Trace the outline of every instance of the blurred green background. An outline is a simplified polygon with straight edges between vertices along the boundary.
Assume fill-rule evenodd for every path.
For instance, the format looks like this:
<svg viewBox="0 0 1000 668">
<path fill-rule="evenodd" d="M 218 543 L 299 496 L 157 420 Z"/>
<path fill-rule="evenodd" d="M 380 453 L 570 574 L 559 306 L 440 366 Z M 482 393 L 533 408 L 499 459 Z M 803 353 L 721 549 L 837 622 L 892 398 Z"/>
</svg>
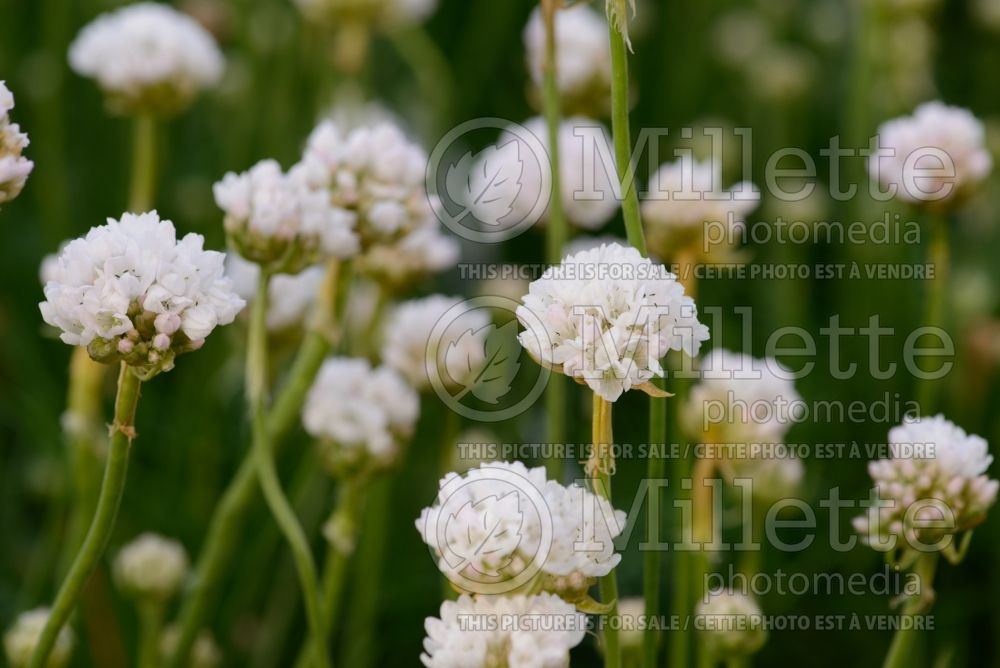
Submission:
<svg viewBox="0 0 1000 668">
<path fill-rule="evenodd" d="M 754 175 L 732 173 L 732 178 L 759 178 L 767 157 L 776 147 L 797 146 L 816 156 L 835 134 L 847 145 L 860 145 L 882 121 L 931 98 L 967 107 L 987 123 L 992 146 L 1000 146 L 1000 3 L 995 0 L 782 0 L 640 1 L 634 28 L 632 127 L 753 127 Z M 95 15 L 120 4 L 95 0 L 0 0 L 0 75 L 17 96 L 13 117 L 33 140 L 25 154 L 37 164 L 23 194 L 0 212 L 0 537 L 0 627 L 7 627 L 20 611 L 49 601 L 56 585 L 70 486 L 61 423 L 70 350 L 41 327 L 38 264 L 62 242 L 123 211 L 129 179 L 129 123 L 105 114 L 97 87 L 69 71 L 65 54 L 74 33 Z M 243 170 L 264 156 L 292 164 L 334 87 L 322 34 L 305 26 L 290 0 L 188 0 L 181 7 L 208 20 L 227 54 L 228 70 L 222 86 L 162 128 L 158 210 L 182 231 L 205 234 L 208 248 L 224 247 L 221 217 L 212 200 L 211 184 L 229 170 Z M 204 350 L 144 387 L 128 487 L 109 554 L 144 529 L 176 537 L 196 556 L 213 506 L 248 445 L 241 390 L 242 324 L 211 336 Z M 441 99 L 390 39 L 377 37 L 362 92 L 395 112 L 428 148 L 454 122 L 486 115 L 521 121 L 531 116 L 521 32 L 534 3 L 527 0 L 443 0 L 425 29 L 445 58 L 454 96 Z M 390 527 L 380 589 L 371 596 L 349 591 L 341 666 L 417 666 L 425 616 L 437 614 L 442 583 L 412 523 L 434 496 L 445 407 L 426 396 L 418 434 L 392 486 Z M 942 382 L 940 409 L 963 427 L 996 443 L 1000 438 L 995 370 L 1000 356 L 1000 322 L 997 318 L 998 174 L 955 218 L 950 328 L 960 349 L 953 372 Z M 922 281 L 713 279 L 701 282 L 699 307 L 719 306 L 730 326 L 714 344 L 742 348 L 736 306 L 753 308 L 752 353 L 760 357 L 773 330 L 791 324 L 815 333 L 837 314 L 843 327 L 864 327 L 873 313 L 900 334 L 882 339 L 882 360 L 901 363 L 904 336 L 920 323 L 926 286 Z M 305 632 L 294 571 L 273 523 L 260 503 L 212 624 L 230 666 L 289 666 Z M 999 665 L 1000 536 L 995 515 L 976 535 L 966 564 L 942 568 L 937 582 L 936 631 L 926 647 L 926 662 L 950 657 L 952 665 Z M 879 666 L 890 639 L 888 631 L 775 631 L 756 660 L 760 664 Z M 830 376 L 825 340 L 819 337 L 818 368 L 797 386 L 807 400 L 909 401 L 916 385 L 904 372 L 882 381 L 868 374 L 868 341 L 850 339 L 843 362 L 858 362 L 862 372 L 849 381 Z M 921 262 L 925 245 L 750 244 L 751 262 Z M 766 551 L 764 569 L 806 573 L 873 573 L 884 567 L 880 557 L 865 547 L 841 554 L 829 548 L 823 514 L 813 547 L 792 556 Z M 888 209 L 862 198 L 842 204 L 821 195 L 796 208 L 766 196 L 751 220 L 876 220 Z M 769 595 L 760 602 L 767 614 L 874 614 L 888 611 L 889 600 L 881 596 Z M 870 484 L 863 460 L 807 459 L 804 497 L 815 502 L 837 486 L 844 498 L 863 499 Z M 332 487 L 312 462 L 283 462 L 284 480 L 314 530 L 330 508 Z M 881 443 L 893 421 L 800 423 L 788 438 L 798 443 Z M 109 587 L 98 638 L 131 654 L 135 641 L 134 611 Z M 542 263 L 540 233 L 530 232 L 501 246 L 464 245 L 463 259 Z M 617 440 L 639 444 L 645 438 L 647 400 L 630 394 L 614 407 Z M 540 407 L 492 429 L 505 442 L 543 441 L 545 420 Z M 618 576 L 624 596 L 642 593 L 638 533 L 628 547 Z M 413 291 L 477 295 L 483 286 L 461 281 L 455 270 Z M 644 471 L 643 461 L 624 461 L 615 484 L 623 508 Z M 570 387 L 580 421 L 571 425 L 571 440 L 586 442 L 589 426 L 586 392 Z M 378 616 L 373 635 L 351 625 L 367 605 Z M 599 665 L 592 642 L 574 651 L 574 665 Z M 91 665 L 88 651 L 77 650 L 73 666 Z M 624 237 L 620 216 L 604 232 Z M 846 167 L 856 181 L 863 172 L 857 160 Z M 887 210 L 913 220 L 914 212 L 893 206 Z M 820 161 L 820 192 L 828 174 Z"/>
</svg>

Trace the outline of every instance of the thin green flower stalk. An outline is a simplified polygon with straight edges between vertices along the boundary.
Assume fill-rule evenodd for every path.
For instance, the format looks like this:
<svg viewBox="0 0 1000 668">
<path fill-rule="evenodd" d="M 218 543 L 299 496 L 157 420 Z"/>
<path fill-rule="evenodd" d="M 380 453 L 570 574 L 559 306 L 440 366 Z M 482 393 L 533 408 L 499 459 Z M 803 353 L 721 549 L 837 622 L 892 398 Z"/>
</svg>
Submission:
<svg viewBox="0 0 1000 668">
<path fill-rule="evenodd" d="M 919 557 L 913 567 L 913 572 L 920 580 L 920 594 L 911 597 L 905 604 L 902 611 L 903 616 L 909 616 L 926 613 L 930 603 L 933 581 L 939 556 L 938 552 L 925 553 Z M 882 668 L 904 668 L 912 665 L 911 656 L 915 642 L 919 634 L 917 630 L 901 626 L 895 633 Z"/>
<path fill-rule="evenodd" d="M 162 634 L 165 614 L 164 605 L 158 601 L 144 601 L 139 606 L 139 645 L 138 668 L 160 668 L 160 639 Z"/>
<path fill-rule="evenodd" d="M 315 653 L 315 665 L 324 668 L 331 665 L 325 645 L 323 613 L 318 597 L 318 582 L 315 565 L 306 536 L 281 486 L 274 461 L 275 457 L 267 423 L 266 408 L 268 358 L 266 319 L 270 273 L 262 266 L 252 310 L 248 338 L 248 348 L 246 368 L 247 398 L 251 415 L 253 438 L 252 453 L 256 474 L 268 506 L 291 548 L 300 580 Z"/>
<path fill-rule="evenodd" d="M 195 570 L 194 583 L 181 608 L 178 619 L 179 632 L 176 647 L 167 664 L 170 668 L 180 668 L 186 665 L 190 652 L 218 596 L 220 587 L 235 554 L 248 512 L 256 499 L 258 489 L 254 458 L 248 455 L 241 464 L 225 491 L 213 514 Z M 349 263 L 331 261 L 327 267 L 327 275 L 317 300 L 317 311 L 284 384 L 271 406 L 267 419 L 268 433 L 276 452 L 280 452 L 288 433 L 298 420 L 305 397 L 320 367 L 339 335 L 337 323 L 344 303 L 351 271 Z"/>
<path fill-rule="evenodd" d="M 78 598 L 105 549 L 116 519 L 125 485 L 130 447 L 135 434 L 134 419 L 140 392 L 141 381 L 128 365 L 121 363 L 115 405 L 115 413 L 103 480 L 95 514 L 86 537 L 57 595 L 50 614 L 31 659 L 29 668 L 44 668 L 60 631 L 75 608 Z"/>
<path fill-rule="evenodd" d="M 138 114 L 133 120 L 133 134 L 132 179 L 129 196 L 129 210 L 137 213 L 151 209 L 153 204 L 156 182 L 156 157 L 157 123 L 155 117 L 149 114 Z"/>
<path fill-rule="evenodd" d="M 934 268 L 934 279 L 928 286 L 924 326 L 944 329 L 946 325 L 945 307 L 949 282 L 950 246 L 949 222 L 946 214 L 942 212 L 931 212 L 928 224 L 931 236 L 928 252 L 928 261 Z M 917 395 L 922 415 L 931 415 L 936 408 L 937 384 L 933 379 L 920 378 Z"/>
<path fill-rule="evenodd" d="M 612 502 L 612 479 L 615 465 L 613 451 L 612 412 L 612 404 L 594 392 L 592 408 L 592 437 L 594 450 L 588 463 L 588 474 L 596 480 L 595 493 Z M 608 668 L 622 668 L 622 651 L 618 630 L 615 624 L 607 624 L 603 632 L 603 641 L 604 665 Z M 616 570 L 612 569 L 607 575 L 600 578 L 599 583 L 601 603 L 608 607 L 608 615 L 613 618 L 618 616 L 618 591 Z"/>
</svg>

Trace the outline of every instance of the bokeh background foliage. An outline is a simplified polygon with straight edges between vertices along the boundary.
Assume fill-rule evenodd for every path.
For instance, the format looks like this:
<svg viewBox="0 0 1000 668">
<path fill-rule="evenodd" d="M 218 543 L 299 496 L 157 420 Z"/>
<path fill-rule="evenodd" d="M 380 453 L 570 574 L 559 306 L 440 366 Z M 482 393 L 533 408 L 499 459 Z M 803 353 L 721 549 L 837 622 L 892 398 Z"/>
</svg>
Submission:
<svg viewBox="0 0 1000 668">
<path fill-rule="evenodd" d="M 933 96 L 969 108 L 987 122 L 994 147 L 1000 134 L 1000 99 L 996 85 L 1000 45 L 985 16 L 991 1 L 945 0 L 925 18 L 927 44 L 900 34 L 892 2 L 832 0 L 644 1 L 634 24 L 633 127 L 670 127 L 664 148 L 677 145 L 676 128 L 715 125 L 754 128 L 754 165 L 756 178 L 773 149 L 795 145 L 816 156 L 834 134 L 855 146 L 883 120 Z M 32 136 L 27 154 L 37 165 L 24 194 L 0 213 L 0 627 L 20 611 L 49 600 L 56 585 L 70 487 L 60 423 L 70 349 L 43 330 L 37 307 L 39 261 L 58 244 L 123 211 L 129 175 L 129 123 L 106 115 L 96 86 L 70 73 L 64 54 L 77 28 L 117 3 L 100 0 L 0 0 L 0 75 L 18 96 L 14 117 Z M 336 85 L 322 35 L 307 27 L 288 0 L 188 0 L 182 6 L 213 26 L 229 62 L 223 85 L 162 129 L 158 209 L 183 232 L 199 231 L 214 249 L 224 245 L 221 215 L 212 202 L 210 185 L 228 170 L 242 170 L 266 156 L 291 164 Z M 241 392 L 242 327 L 211 337 L 204 351 L 145 386 L 126 497 L 110 552 L 146 528 L 176 537 L 196 556 L 214 503 L 249 443 Z M 528 100 L 521 31 L 534 4 L 528 0 L 444 0 L 426 28 L 448 66 L 428 78 L 426 63 L 415 68 L 398 41 L 377 37 L 359 93 L 391 108 L 428 147 L 454 122 L 484 115 L 521 121 L 535 113 Z M 445 407 L 426 398 L 418 434 L 393 484 L 384 563 L 364 558 L 380 536 L 362 536 L 360 568 L 381 567 L 380 590 L 349 593 L 341 665 L 416 665 L 425 617 L 437 613 L 442 583 L 412 523 L 434 496 Z M 699 305 L 722 307 L 728 326 L 715 344 L 742 347 L 735 306 L 753 307 L 752 354 L 761 355 L 773 330 L 791 324 L 817 333 L 837 313 L 843 327 L 861 327 L 874 314 L 903 334 L 882 339 L 882 361 L 902 362 L 902 340 L 919 322 L 925 285 L 920 281 L 722 279 L 701 282 Z M 997 176 L 956 220 L 952 330 L 962 350 L 941 394 L 941 409 L 967 429 L 1000 442 L 995 371 L 1000 354 L 995 288 L 998 277 Z M 212 624 L 232 666 L 288 666 L 305 633 L 294 570 L 262 503 L 258 505 Z M 1000 543 L 995 517 L 978 531 L 962 569 L 944 568 L 938 577 L 937 631 L 926 650 L 957 665 L 1000 665 L 1000 573 L 995 571 Z M 774 632 L 758 659 L 760 664 L 879 665 L 889 639 L 888 632 L 814 631 Z M 798 385 L 806 399 L 906 402 L 915 386 L 905 373 L 880 381 L 868 374 L 868 341 L 846 340 L 844 362 L 859 362 L 860 373 L 848 381 L 829 374 L 828 341 L 819 337 L 818 368 Z M 919 262 L 922 246 L 824 244 L 786 246 L 750 243 L 752 262 Z M 871 573 L 883 568 L 879 556 L 864 547 L 842 554 L 830 549 L 822 511 L 816 541 L 808 551 L 790 555 L 766 552 L 765 571 Z M 768 614 L 884 613 L 889 601 L 881 596 L 769 595 L 760 602 Z M 845 204 L 818 196 L 796 209 L 766 196 L 754 219 L 872 220 L 886 212 L 863 198 Z M 809 458 L 804 496 L 815 501 L 837 485 L 846 499 L 865 497 L 869 482 L 862 460 Z M 330 505 L 331 487 L 310 458 L 297 467 L 283 461 L 283 477 L 313 534 Z M 881 442 L 895 418 L 803 424 L 794 427 L 789 440 L 808 444 Z M 96 633 L 106 660 L 130 655 L 135 642 L 134 612 L 107 586 Z M 463 259 L 537 263 L 543 260 L 539 233 L 530 232 L 501 246 L 465 245 Z M 618 441 L 644 441 L 647 403 L 643 395 L 624 397 L 615 410 Z M 504 441 L 536 442 L 545 438 L 542 407 L 493 428 Z M 772 49 L 749 56 L 742 67 L 726 64 L 726 47 L 757 39 L 732 11 L 754 15 Z M 641 559 L 632 540 L 618 573 L 624 594 L 641 593 Z M 416 290 L 473 295 L 483 288 L 452 273 Z M 635 488 L 645 462 L 622 461 L 615 484 L 618 494 Z M 587 439 L 587 395 L 572 387 L 580 423 L 571 423 L 571 440 Z M 574 665 L 597 665 L 591 642 L 574 651 Z M 350 621 L 377 615 L 373 634 Z M 77 651 L 74 666 L 94 665 L 88 651 Z M 624 235 L 619 217 L 605 231 Z M 829 173 L 820 161 L 820 191 Z M 845 168 L 857 177 L 860 162 Z"/>
</svg>

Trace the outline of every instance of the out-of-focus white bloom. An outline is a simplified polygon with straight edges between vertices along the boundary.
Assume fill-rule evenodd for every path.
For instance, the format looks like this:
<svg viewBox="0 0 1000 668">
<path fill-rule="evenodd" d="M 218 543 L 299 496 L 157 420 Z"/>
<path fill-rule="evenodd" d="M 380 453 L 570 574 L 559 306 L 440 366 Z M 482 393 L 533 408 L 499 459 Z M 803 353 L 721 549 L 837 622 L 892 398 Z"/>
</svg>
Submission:
<svg viewBox="0 0 1000 668">
<path fill-rule="evenodd" d="M 296 274 L 277 274 L 270 279 L 268 301 L 267 324 L 268 330 L 277 331 L 299 326 L 305 321 L 316 299 L 326 273 L 325 267 L 319 265 L 313 265 Z M 257 264 L 245 260 L 236 253 L 228 253 L 226 259 L 226 273 L 233 281 L 235 291 L 250 304 L 255 295 L 260 269 Z"/>
<path fill-rule="evenodd" d="M 645 616 L 645 600 L 641 597 L 627 597 L 618 599 L 618 615 L 621 620 L 620 627 L 620 641 L 624 650 L 629 653 L 639 650 L 642 646 L 642 640 L 644 635 L 643 626 L 643 620 Z"/>
<path fill-rule="evenodd" d="M 173 113 L 185 109 L 200 90 L 213 86 L 220 80 L 224 67 L 224 59 L 211 34 L 191 17 L 165 4 L 142 2 L 123 7 L 102 15 L 83 28 L 69 48 L 69 63 L 77 73 L 94 79 L 105 93 L 112 109 L 124 113 Z"/>
<path fill-rule="evenodd" d="M 222 662 L 222 654 L 211 633 L 203 629 L 196 638 L 190 652 L 188 668 L 217 668 Z M 164 657 L 172 657 L 179 640 L 180 630 L 175 626 L 170 626 L 163 632 L 160 643 L 161 653 Z"/>
<path fill-rule="evenodd" d="M 932 545 L 948 535 L 970 529 L 982 522 L 987 511 L 995 501 L 1000 483 L 989 478 L 985 473 L 993 459 L 983 438 L 967 433 L 941 415 L 931 417 L 909 418 L 889 432 L 890 457 L 869 462 L 869 471 L 880 498 L 888 502 L 884 507 L 871 507 L 866 515 L 855 518 L 854 525 L 864 540 L 876 548 L 891 549 L 888 537 L 893 536 L 911 546 Z M 913 526 L 913 520 L 920 520 L 920 526 Z M 914 510 L 909 509 L 916 503 L 922 504 Z"/>
<path fill-rule="evenodd" d="M 480 370 L 485 358 L 484 340 L 490 323 L 487 313 L 483 310 L 453 311 L 455 322 L 439 324 L 442 318 L 463 300 L 459 297 L 449 297 L 442 295 L 433 295 L 425 298 L 404 302 L 395 308 L 385 323 L 382 359 L 385 364 L 399 372 L 414 388 L 423 391 L 431 386 L 430 374 L 434 373 L 446 385 L 463 384 L 468 381 Z M 438 364 L 437 370 L 430 371 Z"/>
<path fill-rule="evenodd" d="M 573 602 L 585 594 L 596 578 L 608 574 L 621 558 L 614 550 L 613 540 L 625 527 L 625 513 L 614 509 L 607 500 L 575 484 L 567 487 L 553 480 L 547 480 L 544 467 L 528 468 L 522 463 L 488 462 L 461 475 L 450 473 L 440 480 L 437 504 L 422 511 L 416 526 L 423 539 L 439 558 L 438 565 L 442 572 L 459 586 L 473 589 L 482 585 L 482 592 L 506 592 L 517 587 L 518 577 L 542 575 L 538 585 Z"/>
<path fill-rule="evenodd" d="M 30 144 L 27 134 L 20 131 L 19 125 L 10 122 L 9 113 L 14 107 L 14 98 L 4 81 L 0 80 L 0 204 L 13 200 L 21 191 L 34 166 L 33 162 L 23 157 L 21 152 Z"/>
<path fill-rule="evenodd" d="M 927 204 L 945 204 L 970 194 L 988 175 L 992 168 L 992 159 L 985 146 L 985 132 L 983 124 L 968 110 L 934 101 L 919 105 L 912 116 L 898 118 L 882 124 L 878 130 L 880 149 L 869 156 L 868 169 L 872 177 L 888 187 L 895 187 L 895 195 L 904 201 Z"/>
<path fill-rule="evenodd" d="M 697 310 L 693 299 L 684 295 L 684 288 L 666 268 L 643 257 L 633 248 L 616 245 L 603 245 L 565 258 L 560 265 L 548 268 L 539 280 L 532 282 L 517 311 L 517 317 L 526 330 L 519 335 L 520 344 L 540 363 L 584 382 L 607 401 L 614 401 L 624 392 L 634 387 L 643 387 L 649 380 L 664 373 L 659 360 L 671 350 L 681 350 L 694 357 L 703 341 L 708 339 L 708 328 L 697 321 Z"/>
<path fill-rule="evenodd" d="M 420 23 L 427 19 L 437 8 L 438 0 L 294 0 L 305 17 L 322 24 L 339 25 L 357 23 L 364 25 L 373 25 L 386 28 L 392 28 L 404 25 Z"/>
<path fill-rule="evenodd" d="M 607 22 L 603 16 L 586 4 L 577 4 L 557 11 L 555 15 L 557 86 L 562 104 L 571 113 L 587 111 L 595 113 L 605 108 L 610 97 L 611 73 L 611 61 Z M 536 8 L 532 13 L 523 33 L 528 69 L 533 83 L 537 90 L 542 90 L 545 55 L 545 28 L 540 8 Z"/>
<path fill-rule="evenodd" d="M 370 465 L 377 468 L 393 463 L 399 449 L 412 434 L 419 412 L 419 396 L 395 370 L 383 366 L 373 369 L 366 360 L 358 358 L 332 358 L 324 362 L 306 398 L 302 414 L 304 429 L 320 441 L 324 460 L 333 472 Z"/>
<path fill-rule="evenodd" d="M 577 612 L 573 606 L 550 594 L 544 593 L 530 596 L 461 596 L 458 600 L 442 602 L 439 618 L 426 618 L 425 627 L 427 633 L 420 660 L 428 668 L 491 668 L 502 666 L 509 668 L 568 668 L 570 659 L 569 651 L 583 640 L 587 629 L 585 615 Z M 552 624 L 527 624 L 522 628 L 510 629 L 510 620 L 552 619 Z"/>
<path fill-rule="evenodd" d="M 798 99 L 807 94 L 813 82 L 818 68 L 816 60 L 810 51 L 802 47 L 782 45 L 772 45 L 764 48 L 747 63 L 746 73 L 753 85 L 750 90 L 765 100 L 781 102 Z"/>
<path fill-rule="evenodd" d="M 460 250 L 457 240 L 440 232 L 438 221 L 429 219 L 424 224 L 395 242 L 373 245 L 358 262 L 358 270 L 374 278 L 391 289 L 400 289 L 413 284 L 429 276 L 454 267 L 458 262 Z"/>
<path fill-rule="evenodd" d="M 699 603 L 695 614 L 702 619 L 700 626 L 703 640 L 718 659 L 724 659 L 732 657 L 746 657 L 758 651 L 766 643 L 767 633 L 763 627 L 762 613 L 760 607 L 750 595 L 734 590 L 710 591 L 706 598 Z"/>
<path fill-rule="evenodd" d="M 772 31 L 770 23 L 760 11 L 754 9 L 740 8 L 721 14 L 712 27 L 712 39 L 713 51 L 724 64 L 736 68 L 744 68 L 772 39 Z"/>
<path fill-rule="evenodd" d="M 86 346 L 94 359 L 104 362 L 126 361 L 142 378 L 172 368 L 175 355 L 199 348 L 216 326 L 230 324 L 246 303 L 234 293 L 231 280 L 224 276 L 224 253 L 203 250 L 203 236 L 189 233 L 178 241 L 173 224 L 153 211 L 139 215 L 127 213 L 119 220 L 109 219 L 106 225 L 91 229 L 85 237 L 71 241 L 60 254 L 54 278 L 44 286 L 46 300 L 39 305 L 45 322 L 61 330 L 61 339 L 68 344 Z"/>
<path fill-rule="evenodd" d="M 642 214 L 650 250 L 661 257 L 671 257 L 680 249 L 702 254 L 708 246 L 705 241 L 711 240 L 712 250 L 724 251 L 739 245 L 745 226 L 745 218 L 757 207 L 760 197 L 752 183 L 742 182 L 728 189 L 723 188 L 720 171 L 713 162 L 682 158 L 662 165 L 650 179 L 648 196 L 642 203 Z"/>
<path fill-rule="evenodd" d="M 322 188 L 314 189 L 307 184 L 303 167 L 297 166 L 287 174 L 283 173 L 278 163 L 272 160 L 263 160 L 242 174 L 229 173 L 213 187 L 216 202 L 225 213 L 225 227 L 231 243 L 245 259 L 270 267 L 272 271 L 294 274 L 323 257 L 347 258 L 358 252 L 358 239 L 353 231 L 355 213 L 332 205 L 328 192 Z"/>
<path fill-rule="evenodd" d="M 11 668 L 27 668 L 34 650 L 50 615 L 49 608 L 37 608 L 20 614 L 14 625 L 5 632 L 3 639 L 6 656 Z M 75 638 L 70 626 L 63 626 L 58 635 L 50 655 L 46 668 L 62 668 L 68 664 L 73 650 Z"/>
<path fill-rule="evenodd" d="M 971 4 L 971 13 L 980 25 L 988 30 L 995 32 L 1000 32 L 1000 0 L 974 0 Z"/>
<path fill-rule="evenodd" d="M 177 541 L 152 533 L 144 533 L 121 549 L 114 562 L 114 574 L 119 587 L 137 597 L 161 601 L 167 601 L 179 591 L 189 571 L 189 561 L 183 546 Z"/>
</svg>

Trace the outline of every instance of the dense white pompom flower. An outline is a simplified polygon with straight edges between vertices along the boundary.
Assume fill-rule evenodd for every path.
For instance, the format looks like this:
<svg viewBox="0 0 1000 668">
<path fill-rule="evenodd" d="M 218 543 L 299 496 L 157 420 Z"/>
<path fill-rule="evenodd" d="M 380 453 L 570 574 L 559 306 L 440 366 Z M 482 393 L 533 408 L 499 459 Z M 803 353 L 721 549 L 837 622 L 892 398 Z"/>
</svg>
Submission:
<svg viewBox="0 0 1000 668">
<path fill-rule="evenodd" d="M 664 373 L 659 360 L 671 350 L 681 350 L 691 356 L 696 355 L 702 341 L 709 339 L 708 328 L 697 321 L 697 311 L 693 298 L 684 295 L 684 288 L 666 268 L 642 257 L 634 248 L 612 244 L 585 251 L 565 258 L 559 265 L 548 268 L 538 280 L 532 282 L 517 311 L 517 317 L 525 329 L 519 336 L 520 343 L 540 363 L 584 382 L 605 400 L 614 401 L 634 386 L 647 391 L 649 380 Z"/>
<path fill-rule="evenodd" d="M 934 101 L 919 105 L 911 116 L 894 119 L 882 124 L 878 130 L 880 148 L 869 157 L 868 168 L 872 177 L 889 188 L 895 188 L 895 196 L 907 202 L 942 205 L 969 195 L 989 174 L 992 168 L 992 158 L 985 145 L 985 132 L 983 124 L 968 110 Z"/>
<path fill-rule="evenodd" d="M 178 241 L 173 224 L 152 212 L 141 214 L 124 213 L 120 221 L 109 218 L 107 224 L 90 230 L 85 237 L 71 241 L 61 252 L 53 277 L 44 287 L 46 300 L 39 305 L 45 322 L 61 330 L 61 339 L 68 344 L 86 346 L 94 359 L 104 362 L 126 361 L 142 378 L 172 368 L 175 355 L 199 348 L 216 326 L 230 324 L 246 303 L 234 292 L 231 280 L 224 276 L 224 253 L 203 250 L 203 236 L 189 233 Z"/>
<path fill-rule="evenodd" d="M 387 122 L 346 132 L 330 121 L 324 121 L 310 134 L 299 169 L 303 178 L 314 188 L 328 190 L 334 207 L 355 213 L 358 232 L 364 250 L 375 244 L 395 242 L 414 230 L 437 222 L 425 189 L 426 153 L 420 146 L 409 141 L 398 127 Z"/>
<path fill-rule="evenodd" d="M 266 316 L 267 328 L 272 331 L 279 331 L 297 327 L 303 324 L 315 303 L 326 274 L 325 268 L 320 265 L 313 265 L 296 274 L 276 274 L 270 278 L 268 294 L 268 311 Z M 259 265 L 248 261 L 233 252 L 226 255 L 226 273 L 233 281 L 235 291 L 249 303 L 254 299 L 260 270 Z"/>
<path fill-rule="evenodd" d="M 419 412 L 419 396 L 395 370 L 385 367 L 372 368 L 366 360 L 358 358 L 331 358 L 324 362 L 306 398 L 302 414 L 304 428 L 312 436 L 319 440 L 324 461 L 333 472 L 368 467 L 378 468 L 392 464 L 400 448 L 412 434 Z"/>
<path fill-rule="evenodd" d="M 353 212 L 334 206 L 327 191 L 321 188 L 315 189 L 308 185 L 301 164 L 286 174 L 274 160 L 262 160 L 242 174 L 228 173 L 212 187 L 216 202 L 225 213 L 224 225 L 231 243 L 242 256 L 251 261 L 267 267 L 271 271 L 293 274 L 325 257 L 348 258 L 358 251 L 358 239 L 353 230 L 357 218 Z"/>
<path fill-rule="evenodd" d="M 462 302 L 462 298 L 433 295 L 425 298 L 404 302 L 395 307 L 385 323 L 382 356 L 383 362 L 400 373 L 416 389 L 425 390 L 431 387 L 431 373 L 447 386 L 466 383 L 479 371 L 485 358 L 484 340 L 490 323 L 487 313 L 482 310 L 451 310 Z M 440 321 L 451 311 L 455 320 L 446 324 Z"/>
<path fill-rule="evenodd" d="M 584 596 L 597 577 L 608 574 L 620 561 L 620 555 L 615 553 L 613 541 L 625 527 L 625 513 L 614 509 L 609 501 L 577 485 L 564 486 L 553 480 L 547 480 L 544 467 L 528 468 L 520 462 L 486 462 L 460 475 L 451 472 L 441 479 L 435 506 L 424 508 L 415 524 L 423 539 L 438 557 L 438 567 L 456 586 L 479 593 L 507 593 L 520 587 L 527 578 L 536 586 L 575 602 Z"/>
<path fill-rule="evenodd" d="M 386 28 L 393 28 L 422 22 L 434 13 L 439 0 L 295 0 L 295 3 L 306 18 L 323 24 L 338 25 L 351 24 L 374 25 Z"/>
<path fill-rule="evenodd" d="M 746 657 L 758 651 L 766 643 L 767 633 L 763 626 L 762 611 L 751 595 L 735 590 L 710 591 L 697 607 L 696 614 L 699 618 L 699 627 L 703 640 L 718 659 Z"/>
<path fill-rule="evenodd" d="M 890 537 L 896 537 L 897 547 L 932 545 L 948 535 L 971 529 L 983 521 L 987 511 L 995 502 L 1000 483 L 985 474 L 993 459 L 983 438 L 967 433 L 941 415 L 931 417 L 909 418 L 889 432 L 890 457 L 869 462 L 869 470 L 879 497 L 888 503 L 880 508 L 872 507 L 865 515 L 855 518 L 854 525 L 865 541 L 877 548 L 892 549 Z"/>
<path fill-rule="evenodd" d="M 427 618 L 425 625 L 427 636 L 424 641 L 421 662 L 428 668 L 568 668 L 570 659 L 569 651 L 583 640 L 587 630 L 587 618 L 571 605 L 550 594 L 543 593 L 536 595 L 521 595 L 506 597 L 462 595 L 455 601 L 442 602 L 439 618 Z"/>
<path fill-rule="evenodd" d="M 571 113 L 587 111 L 596 114 L 605 109 L 610 98 L 611 74 L 611 60 L 607 21 L 603 16 L 586 4 L 579 4 L 557 10 L 555 17 L 557 86 L 564 108 Z M 528 69 L 533 84 L 539 92 L 543 86 L 546 37 L 541 9 L 536 7 L 522 33 Z"/>
<path fill-rule="evenodd" d="M 37 608 L 20 614 L 14 624 L 5 633 L 3 639 L 7 661 L 12 668 L 27 668 L 35 648 L 50 614 L 49 608 Z M 62 668 L 69 663 L 75 642 L 75 637 L 70 626 L 63 626 L 57 637 L 49 658 L 46 668 Z"/>
<path fill-rule="evenodd" d="M 650 177 L 648 194 L 642 203 L 642 214 L 650 250 L 662 257 L 671 257 L 680 249 L 703 254 L 708 247 L 705 239 L 712 240 L 712 250 L 722 251 L 739 245 L 746 224 L 745 219 L 759 204 L 760 194 L 750 182 L 742 182 L 727 189 L 723 187 L 720 171 L 714 162 L 681 158 L 676 161 L 664 164 Z"/>
<path fill-rule="evenodd" d="M 194 19 L 165 4 L 143 2 L 125 6 L 100 16 L 83 28 L 69 48 L 70 66 L 79 74 L 95 79 L 114 110 L 124 113 L 174 113 L 187 107 L 198 92 L 216 84 L 222 76 L 224 65 L 223 57 L 211 34 Z"/>
<path fill-rule="evenodd" d="M 0 81 L 0 204 L 10 201 L 19 195 L 34 166 L 33 162 L 23 157 L 22 152 L 30 144 L 26 133 L 21 132 L 19 125 L 10 122 L 9 113 L 14 107 L 14 98 L 4 81 Z"/>
<path fill-rule="evenodd" d="M 122 548 L 114 562 L 114 575 L 119 587 L 140 599 L 167 601 L 180 590 L 189 571 L 189 561 L 184 547 L 177 541 L 152 533 L 144 533 Z"/>
</svg>

